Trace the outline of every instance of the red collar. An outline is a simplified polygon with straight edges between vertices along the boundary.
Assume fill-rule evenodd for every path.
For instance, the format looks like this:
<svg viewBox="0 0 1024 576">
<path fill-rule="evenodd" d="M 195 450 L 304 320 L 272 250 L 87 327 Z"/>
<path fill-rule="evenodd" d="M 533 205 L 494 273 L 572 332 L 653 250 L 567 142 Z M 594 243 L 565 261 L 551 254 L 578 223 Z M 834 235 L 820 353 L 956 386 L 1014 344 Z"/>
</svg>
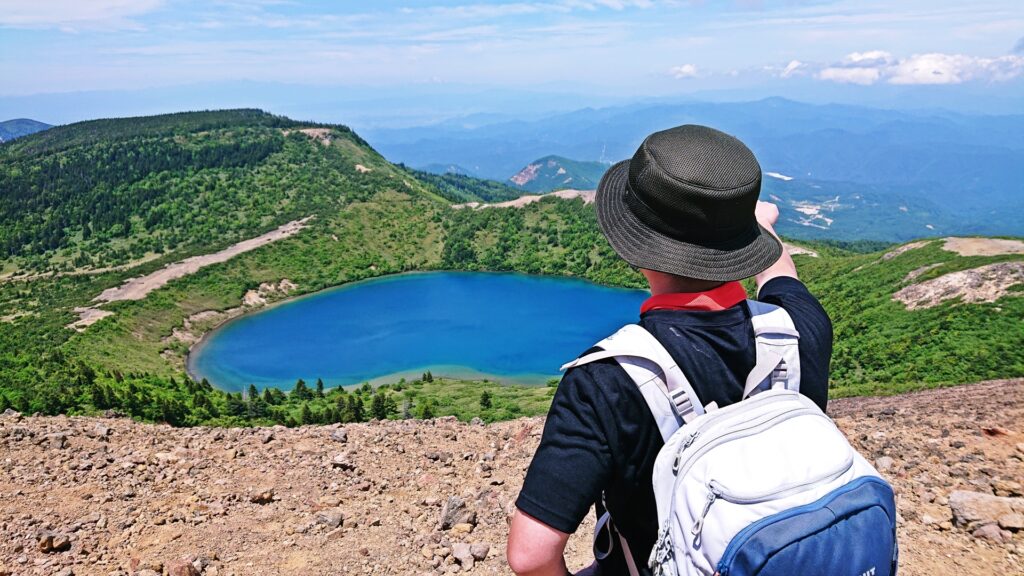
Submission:
<svg viewBox="0 0 1024 576">
<path fill-rule="evenodd" d="M 741 283 L 733 280 L 706 292 L 668 293 L 651 296 L 641 306 L 641 314 L 654 310 L 661 309 L 698 311 L 717 311 L 729 308 L 743 301 L 748 297 Z"/>
</svg>

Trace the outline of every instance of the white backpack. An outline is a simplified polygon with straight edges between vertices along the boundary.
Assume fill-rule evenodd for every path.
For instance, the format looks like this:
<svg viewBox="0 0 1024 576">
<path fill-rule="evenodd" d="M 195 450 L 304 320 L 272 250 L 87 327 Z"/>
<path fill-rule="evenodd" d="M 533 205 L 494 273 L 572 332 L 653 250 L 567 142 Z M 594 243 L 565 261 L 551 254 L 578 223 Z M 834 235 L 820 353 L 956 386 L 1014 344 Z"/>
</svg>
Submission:
<svg viewBox="0 0 1024 576">
<path fill-rule="evenodd" d="M 833 576 L 887 576 L 896 574 L 895 506 L 892 489 L 851 445 L 830 419 L 814 403 L 799 393 L 800 373 L 798 334 L 786 310 L 765 303 L 748 301 L 756 342 L 756 364 L 747 379 L 742 401 L 723 408 L 702 405 L 683 372 L 662 345 L 642 327 L 630 324 L 596 345 L 602 349 L 565 365 L 562 370 L 603 359 L 614 358 L 637 384 L 666 442 L 655 462 L 653 480 L 660 530 L 648 564 L 655 575 L 783 576 L 819 574 Z M 595 534 L 595 554 L 600 560 L 610 554 L 616 538 L 608 537 L 609 548 L 597 550 L 598 533 L 605 529 L 614 530 L 607 512 L 599 521 Z M 617 535 L 632 576 L 639 574 L 625 538 Z"/>
</svg>

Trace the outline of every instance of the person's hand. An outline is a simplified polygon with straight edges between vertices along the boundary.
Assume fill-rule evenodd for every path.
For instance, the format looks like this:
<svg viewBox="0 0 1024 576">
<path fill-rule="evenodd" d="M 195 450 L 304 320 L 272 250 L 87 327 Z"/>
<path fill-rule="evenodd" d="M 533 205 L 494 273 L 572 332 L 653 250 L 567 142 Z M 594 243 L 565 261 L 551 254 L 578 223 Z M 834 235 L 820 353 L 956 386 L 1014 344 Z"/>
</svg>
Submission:
<svg viewBox="0 0 1024 576">
<path fill-rule="evenodd" d="M 755 210 L 755 215 L 757 222 L 766 228 L 772 228 L 777 221 L 779 214 L 778 206 L 773 203 L 758 201 Z"/>
</svg>

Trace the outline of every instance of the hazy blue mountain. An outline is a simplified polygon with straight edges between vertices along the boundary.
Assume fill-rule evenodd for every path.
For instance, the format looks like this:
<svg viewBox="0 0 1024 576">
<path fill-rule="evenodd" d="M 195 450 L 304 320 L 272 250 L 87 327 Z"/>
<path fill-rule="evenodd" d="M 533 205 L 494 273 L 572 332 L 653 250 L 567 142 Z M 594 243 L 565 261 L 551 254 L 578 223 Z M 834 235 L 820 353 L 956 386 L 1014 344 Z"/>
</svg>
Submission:
<svg viewBox="0 0 1024 576">
<path fill-rule="evenodd" d="M 51 125 L 31 119 L 23 118 L 19 118 L 0 122 L 0 142 L 9 141 L 22 136 L 48 129 Z"/>
<path fill-rule="evenodd" d="M 595 109 L 588 108 L 531 121 L 502 122 L 461 129 L 455 121 L 433 130 L 430 126 L 404 130 L 364 130 L 370 143 L 389 159 L 416 165 L 452 163 L 473 168 L 478 176 L 503 180 L 515 174 L 535 158 L 553 155 L 609 163 L 631 156 L 644 137 L 651 132 L 686 123 L 707 124 L 738 136 L 753 149 L 765 171 L 788 175 L 798 182 L 833 183 L 847 195 L 857 190 L 874 199 L 868 208 L 924 202 L 934 214 L 932 225 L 938 227 L 943 215 L 959 230 L 968 229 L 987 234 L 1024 234 L 1024 222 L 1003 216 L 1024 210 L 1024 136 L 1024 115 L 970 115 L 939 110 L 917 111 L 878 109 L 845 105 L 812 105 L 774 97 L 754 102 L 722 103 L 699 102 L 644 104 Z M 894 238 L 904 232 L 893 230 Z"/>
<path fill-rule="evenodd" d="M 441 175 L 449 174 L 470 175 L 474 175 L 474 171 L 465 168 L 456 164 L 446 164 L 434 163 L 419 167 L 417 169 L 424 172 Z"/>
<path fill-rule="evenodd" d="M 558 156 L 551 155 L 531 162 L 507 180 L 519 188 L 531 192 L 547 192 L 566 189 L 590 190 L 595 188 L 609 165 L 604 163 L 591 161 L 578 161 Z"/>
</svg>

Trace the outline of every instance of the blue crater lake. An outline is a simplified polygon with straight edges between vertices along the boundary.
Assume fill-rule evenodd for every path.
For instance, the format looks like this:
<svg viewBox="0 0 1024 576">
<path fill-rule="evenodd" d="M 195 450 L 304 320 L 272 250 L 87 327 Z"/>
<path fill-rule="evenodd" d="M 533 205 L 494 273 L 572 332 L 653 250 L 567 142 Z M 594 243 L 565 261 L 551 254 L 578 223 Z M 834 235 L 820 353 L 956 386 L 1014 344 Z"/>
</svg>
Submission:
<svg viewBox="0 0 1024 576">
<path fill-rule="evenodd" d="M 291 389 L 299 377 L 310 383 L 321 377 L 328 387 L 417 377 L 427 369 L 436 375 L 465 378 L 484 377 L 506 382 L 539 384 L 558 373 L 559 367 L 626 323 L 635 321 L 647 292 L 606 287 L 579 280 L 511 274 L 435 272 L 391 276 L 342 286 L 303 297 L 230 321 L 207 336 L 189 355 L 188 370 L 195 379 L 206 378 L 221 390 L 240 391 L 251 385 Z"/>
</svg>

